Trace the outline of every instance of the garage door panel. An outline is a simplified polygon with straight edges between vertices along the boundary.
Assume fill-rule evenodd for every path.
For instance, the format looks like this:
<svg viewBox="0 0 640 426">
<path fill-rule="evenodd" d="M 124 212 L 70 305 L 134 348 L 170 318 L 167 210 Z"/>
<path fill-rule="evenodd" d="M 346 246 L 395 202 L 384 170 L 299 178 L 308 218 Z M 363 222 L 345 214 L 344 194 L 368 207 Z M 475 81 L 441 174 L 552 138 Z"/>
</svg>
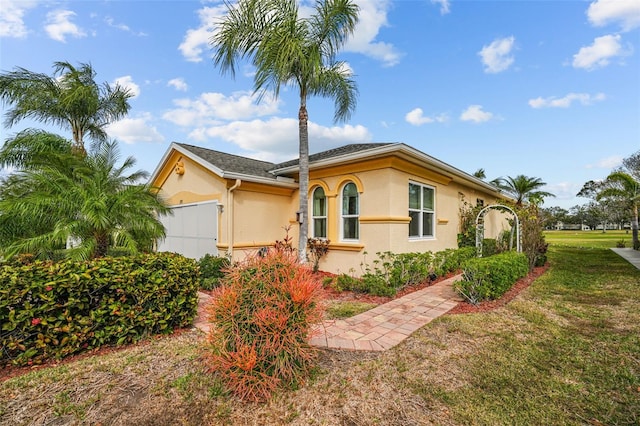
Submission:
<svg viewBox="0 0 640 426">
<path fill-rule="evenodd" d="M 158 243 L 158 251 L 167 251 L 179 253 L 187 257 L 198 259 L 206 254 L 217 255 L 217 203 L 205 203 L 185 206 L 180 206 L 172 208 L 173 215 L 160 218 L 166 229 L 166 238 Z"/>
</svg>

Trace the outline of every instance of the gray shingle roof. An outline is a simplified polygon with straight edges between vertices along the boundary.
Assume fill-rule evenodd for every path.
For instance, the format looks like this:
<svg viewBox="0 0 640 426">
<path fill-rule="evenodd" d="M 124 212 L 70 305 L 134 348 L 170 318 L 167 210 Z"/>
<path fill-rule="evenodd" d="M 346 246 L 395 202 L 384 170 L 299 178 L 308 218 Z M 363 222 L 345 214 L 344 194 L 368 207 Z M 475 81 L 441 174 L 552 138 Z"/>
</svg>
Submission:
<svg viewBox="0 0 640 426">
<path fill-rule="evenodd" d="M 269 162 L 263 161 L 226 153 L 209 149 L 181 143 L 176 144 L 193 153 L 213 165 L 226 172 L 242 174 L 267 178 L 275 179 L 275 176 L 268 171 L 274 168 L 274 164 Z"/>
<path fill-rule="evenodd" d="M 180 146 L 225 172 L 241 174 L 272 179 L 276 179 L 276 175 L 272 171 L 294 166 L 298 165 L 299 160 L 296 159 L 277 164 L 226 153 L 192 145 L 181 143 L 175 143 Z M 319 161 L 364 151 L 384 146 L 390 145 L 393 143 L 367 143 L 365 144 L 352 144 L 313 154 L 309 156 L 309 160 L 310 164 Z"/>
<path fill-rule="evenodd" d="M 345 155 L 393 144 L 391 143 L 368 143 L 364 144 L 351 144 L 310 155 L 309 158 L 310 165 L 314 162 L 323 160 L 344 155 Z M 272 170 L 276 170 L 298 165 L 299 160 L 297 159 L 292 160 L 274 165 Z"/>
</svg>

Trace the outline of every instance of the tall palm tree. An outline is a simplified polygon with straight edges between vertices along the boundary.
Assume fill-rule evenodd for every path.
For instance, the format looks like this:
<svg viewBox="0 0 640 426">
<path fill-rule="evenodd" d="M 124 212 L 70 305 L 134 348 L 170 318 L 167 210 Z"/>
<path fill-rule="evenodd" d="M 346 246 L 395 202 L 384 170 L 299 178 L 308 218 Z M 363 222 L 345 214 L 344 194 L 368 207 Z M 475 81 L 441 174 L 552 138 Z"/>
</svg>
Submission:
<svg viewBox="0 0 640 426">
<path fill-rule="evenodd" d="M 506 191 L 516 199 L 516 205 L 520 206 L 526 201 L 532 202 L 538 205 L 546 197 L 555 197 L 555 195 L 549 192 L 537 190 L 547 184 L 539 178 L 533 177 L 528 177 L 524 175 L 519 175 L 515 177 L 499 178 L 493 181 L 499 188 Z"/>
<path fill-rule="evenodd" d="M 128 100 L 134 95 L 128 90 L 118 85 L 112 87 L 106 83 L 99 85 L 95 82 L 96 73 L 90 64 L 82 64 L 77 68 L 67 62 L 55 62 L 53 76 L 33 72 L 18 66 L 14 71 L 0 74 L 0 101 L 11 106 L 6 113 L 5 124 L 9 128 L 27 117 L 46 124 L 53 124 L 71 131 L 74 150 L 82 154 L 86 152 L 84 141 L 86 135 L 99 143 L 107 140 L 105 126 L 126 116 L 130 108 Z"/>
<path fill-rule="evenodd" d="M 311 96 L 320 96 L 334 99 L 335 105 L 334 121 L 346 121 L 355 109 L 357 90 L 351 71 L 344 62 L 336 61 L 337 53 L 354 30 L 358 19 L 358 7 L 350 0 L 317 0 L 315 7 L 315 13 L 307 17 L 300 17 L 297 0 L 241 0 L 235 5 L 228 4 L 228 12 L 224 19 L 217 24 L 217 31 L 211 39 L 211 44 L 215 52 L 214 63 L 224 73 L 229 72 L 234 75 L 239 60 L 249 59 L 255 67 L 254 90 L 262 96 L 270 89 L 277 98 L 282 85 L 298 88 L 300 101 L 299 110 L 299 195 L 300 227 L 298 248 L 300 259 L 306 261 L 308 210 L 309 148 L 307 99 Z"/>
<path fill-rule="evenodd" d="M 0 192 L 0 229 L 8 229 L 13 224 L 41 224 L 27 233 L 22 229 L 15 229 L 0 236 L 1 249 L 6 258 L 18 253 L 32 253 L 42 257 L 47 257 L 57 250 L 65 257 L 83 259 L 106 256 L 109 246 L 123 247 L 134 253 L 146 249 L 155 239 L 164 237 L 164 228 L 157 217 L 166 214 L 169 210 L 158 197 L 157 192 L 147 185 L 137 183 L 148 176 L 146 172 L 138 171 L 128 174 L 127 170 L 135 165 L 135 161 L 131 156 L 118 166 L 119 156 L 116 142 L 107 142 L 97 144 L 84 157 L 64 152 L 51 155 L 49 164 L 17 172 L 5 180 Z M 78 245 L 71 250 L 61 250 L 70 239 Z"/>
<path fill-rule="evenodd" d="M 632 234 L 633 248 L 640 251 L 640 243 L 638 233 L 638 213 L 640 202 L 640 181 L 630 174 L 623 171 L 617 171 L 610 174 L 606 181 L 611 185 L 599 192 L 597 196 L 598 200 L 609 197 L 622 198 L 630 208 L 632 215 Z"/>
</svg>

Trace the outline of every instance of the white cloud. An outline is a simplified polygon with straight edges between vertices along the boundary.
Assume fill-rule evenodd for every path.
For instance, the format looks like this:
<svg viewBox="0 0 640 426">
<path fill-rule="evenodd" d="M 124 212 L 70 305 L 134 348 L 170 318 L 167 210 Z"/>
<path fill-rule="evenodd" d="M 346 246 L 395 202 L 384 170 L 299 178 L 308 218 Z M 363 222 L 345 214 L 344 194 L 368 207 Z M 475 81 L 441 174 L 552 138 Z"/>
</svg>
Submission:
<svg viewBox="0 0 640 426">
<path fill-rule="evenodd" d="M 140 86 L 134 82 L 132 76 L 123 76 L 115 79 L 111 86 L 119 85 L 124 88 L 129 89 L 134 98 L 138 97 L 140 93 Z"/>
<path fill-rule="evenodd" d="M 582 184 L 580 184 L 569 182 L 557 182 L 559 183 L 548 184 L 543 187 L 543 190 L 551 193 L 556 196 L 552 199 L 556 201 L 563 200 L 571 200 L 575 198 L 577 193 L 581 190 Z"/>
<path fill-rule="evenodd" d="M 152 117 L 151 115 L 147 113 L 137 118 L 126 118 L 110 124 L 107 126 L 106 130 L 109 135 L 128 144 L 133 144 L 141 142 L 148 143 L 162 143 L 165 139 L 158 131 L 155 126 L 151 125 Z"/>
<path fill-rule="evenodd" d="M 441 114 L 437 116 L 433 117 L 424 116 L 424 111 L 420 108 L 416 108 L 411 111 L 405 115 L 405 121 L 415 126 L 421 126 L 421 125 L 435 122 L 442 123 L 448 121 L 448 116 L 445 114 Z"/>
<path fill-rule="evenodd" d="M 440 5 L 440 12 L 442 15 L 447 14 L 450 12 L 450 1 L 448 0 L 431 0 L 431 3 L 434 4 Z"/>
<path fill-rule="evenodd" d="M 116 23 L 114 19 L 111 17 L 106 17 L 105 20 L 108 26 L 126 32 L 136 35 L 141 36 L 147 36 L 147 34 L 143 32 L 136 32 L 131 29 L 128 25 L 120 23 Z"/>
<path fill-rule="evenodd" d="M 391 2 L 387 0 L 361 0 L 357 2 L 360 8 L 359 15 L 359 20 L 353 35 L 348 40 L 345 46 L 345 51 L 360 53 L 380 61 L 386 66 L 393 66 L 398 64 L 402 55 L 392 44 L 380 41 L 375 41 L 381 28 L 388 26 L 387 17 L 387 11 L 391 6 Z"/>
<path fill-rule="evenodd" d="M 198 128 L 190 133 L 189 137 L 203 143 L 209 139 L 218 139 L 238 145 L 248 156 L 266 161 L 279 162 L 296 158 L 298 154 L 298 119 L 272 117 L 268 120 L 235 121 L 222 125 Z M 317 152 L 351 143 L 363 143 L 371 141 L 371 133 L 363 126 L 346 125 L 341 127 L 324 127 L 309 121 L 309 132 L 312 152 Z"/>
<path fill-rule="evenodd" d="M 599 160 L 594 164 L 590 164 L 585 167 L 590 169 L 593 168 L 612 169 L 616 168 L 622 165 L 622 162 L 624 157 L 620 155 L 615 155 L 606 157 Z"/>
<path fill-rule="evenodd" d="M 640 26 L 640 1 L 636 0 L 598 0 L 590 4 L 587 11 L 587 15 L 590 22 L 595 26 L 603 26 L 612 23 L 619 23 L 623 31 L 629 31 Z"/>
<path fill-rule="evenodd" d="M 484 67 L 484 71 L 487 73 L 497 73 L 507 70 L 513 63 L 515 58 L 511 55 L 515 42 L 515 38 L 511 35 L 510 37 L 502 38 L 494 40 L 491 44 L 484 46 L 478 54 L 481 56 Z"/>
<path fill-rule="evenodd" d="M 87 36 L 83 29 L 77 26 L 72 20 L 76 15 L 75 12 L 68 10 L 56 10 L 48 13 L 46 22 L 45 29 L 50 38 L 65 43 L 67 35 L 77 38 L 81 38 Z"/>
<path fill-rule="evenodd" d="M 174 88 L 179 91 L 186 91 L 188 90 L 188 86 L 186 82 L 185 82 L 183 78 L 175 78 L 168 81 L 167 85 Z"/>
<path fill-rule="evenodd" d="M 175 99 L 174 104 L 178 107 L 168 111 L 163 115 L 164 119 L 181 126 L 199 126 L 216 124 L 221 120 L 228 121 L 245 119 L 278 113 L 280 101 L 266 94 L 258 105 L 257 96 L 247 91 L 235 92 L 230 96 L 212 92 L 203 93 L 196 99 Z"/>
<path fill-rule="evenodd" d="M 610 63 L 610 59 L 615 57 L 628 55 L 630 52 L 624 51 L 620 43 L 621 37 L 618 33 L 617 35 L 607 35 L 595 38 L 592 45 L 580 48 L 579 52 L 573 56 L 572 66 L 576 68 L 582 68 L 590 70 L 600 67 L 605 67 Z"/>
<path fill-rule="evenodd" d="M 470 121 L 476 123 L 480 123 L 488 121 L 494 118 L 494 114 L 489 112 L 483 111 L 481 105 L 470 105 L 466 110 L 462 112 L 460 116 L 460 120 L 465 121 Z"/>
<path fill-rule="evenodd" d="M 202 56 L 205 49 L 208 49 L 208 45 L 210 38 L 214 35 L 213 23 L 221 18 L 227 11 L 226 5 L 222 4 L 214 7 L 205 7 L 198 10 L 199 22 L 199 27 L 188 30 L 178 48 L 187 61 L 194 62 L 200 62 L 203 60 Z"/>
<path fill-rule="evenodd" d="M 0 37 L 4 37 L 23 38 L 27 36 L 28 30 L 23 20 L 24 16 L 29 9 L 33 8 L 37 5 L 37 1 L 29 0 L 3 0 L 0 9 Z"/>
<path fill-rule="evenodd" d="M 529 105 L 533 108 L 569 108 L 573 102 L 578 102 L 583 105 L 590 105 L 596 102 L 602 101 L 606 99 L 606 97 L 602 92 L 592 96 L 592 95 L 586 93 L 570 93 L 561 98 L 551 97 L 544 98 L 540 97 L 528 101 Z"/>
</svg>

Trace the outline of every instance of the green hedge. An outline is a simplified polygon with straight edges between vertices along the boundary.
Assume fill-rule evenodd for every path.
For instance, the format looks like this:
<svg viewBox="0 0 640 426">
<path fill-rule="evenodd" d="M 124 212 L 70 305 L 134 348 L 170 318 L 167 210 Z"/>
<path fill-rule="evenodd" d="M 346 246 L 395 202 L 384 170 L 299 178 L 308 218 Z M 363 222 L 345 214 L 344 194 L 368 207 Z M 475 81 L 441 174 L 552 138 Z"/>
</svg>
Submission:
<svg viewBox="0 0 640 426">
<path fill-rule="evenodd" d="M 107 344 L 122 344 L 134 342 L 148 335 L 172 332 L 174 328 L 191 324 L 197 312 L 198 267 L 195 261 L 173 253 L 159 253 L 117 258 L 102 258 L 84 262 L 65 261 L 56 263 L 37 261 L 32 263 L 19 261 L 0 265 L 0 365 L 11 363 L 19 365 L 38 363 L 46 359 L 58 358 Z"/>
<path fill-rule="evenodd" d="M 490 257 L 476 258 L 471 259 L 466 262 L 463 267 L 463 279 L 455 283 L 454 287 L 459 294 L 471 303 L 477 304 L 484 300 L 491 300 L 499 298 L 513 286 L 517 280 L 527 275 L 529 271 L 528 257 L 524 254 L 511 251 L 501 253 Z"/>
</svg>

